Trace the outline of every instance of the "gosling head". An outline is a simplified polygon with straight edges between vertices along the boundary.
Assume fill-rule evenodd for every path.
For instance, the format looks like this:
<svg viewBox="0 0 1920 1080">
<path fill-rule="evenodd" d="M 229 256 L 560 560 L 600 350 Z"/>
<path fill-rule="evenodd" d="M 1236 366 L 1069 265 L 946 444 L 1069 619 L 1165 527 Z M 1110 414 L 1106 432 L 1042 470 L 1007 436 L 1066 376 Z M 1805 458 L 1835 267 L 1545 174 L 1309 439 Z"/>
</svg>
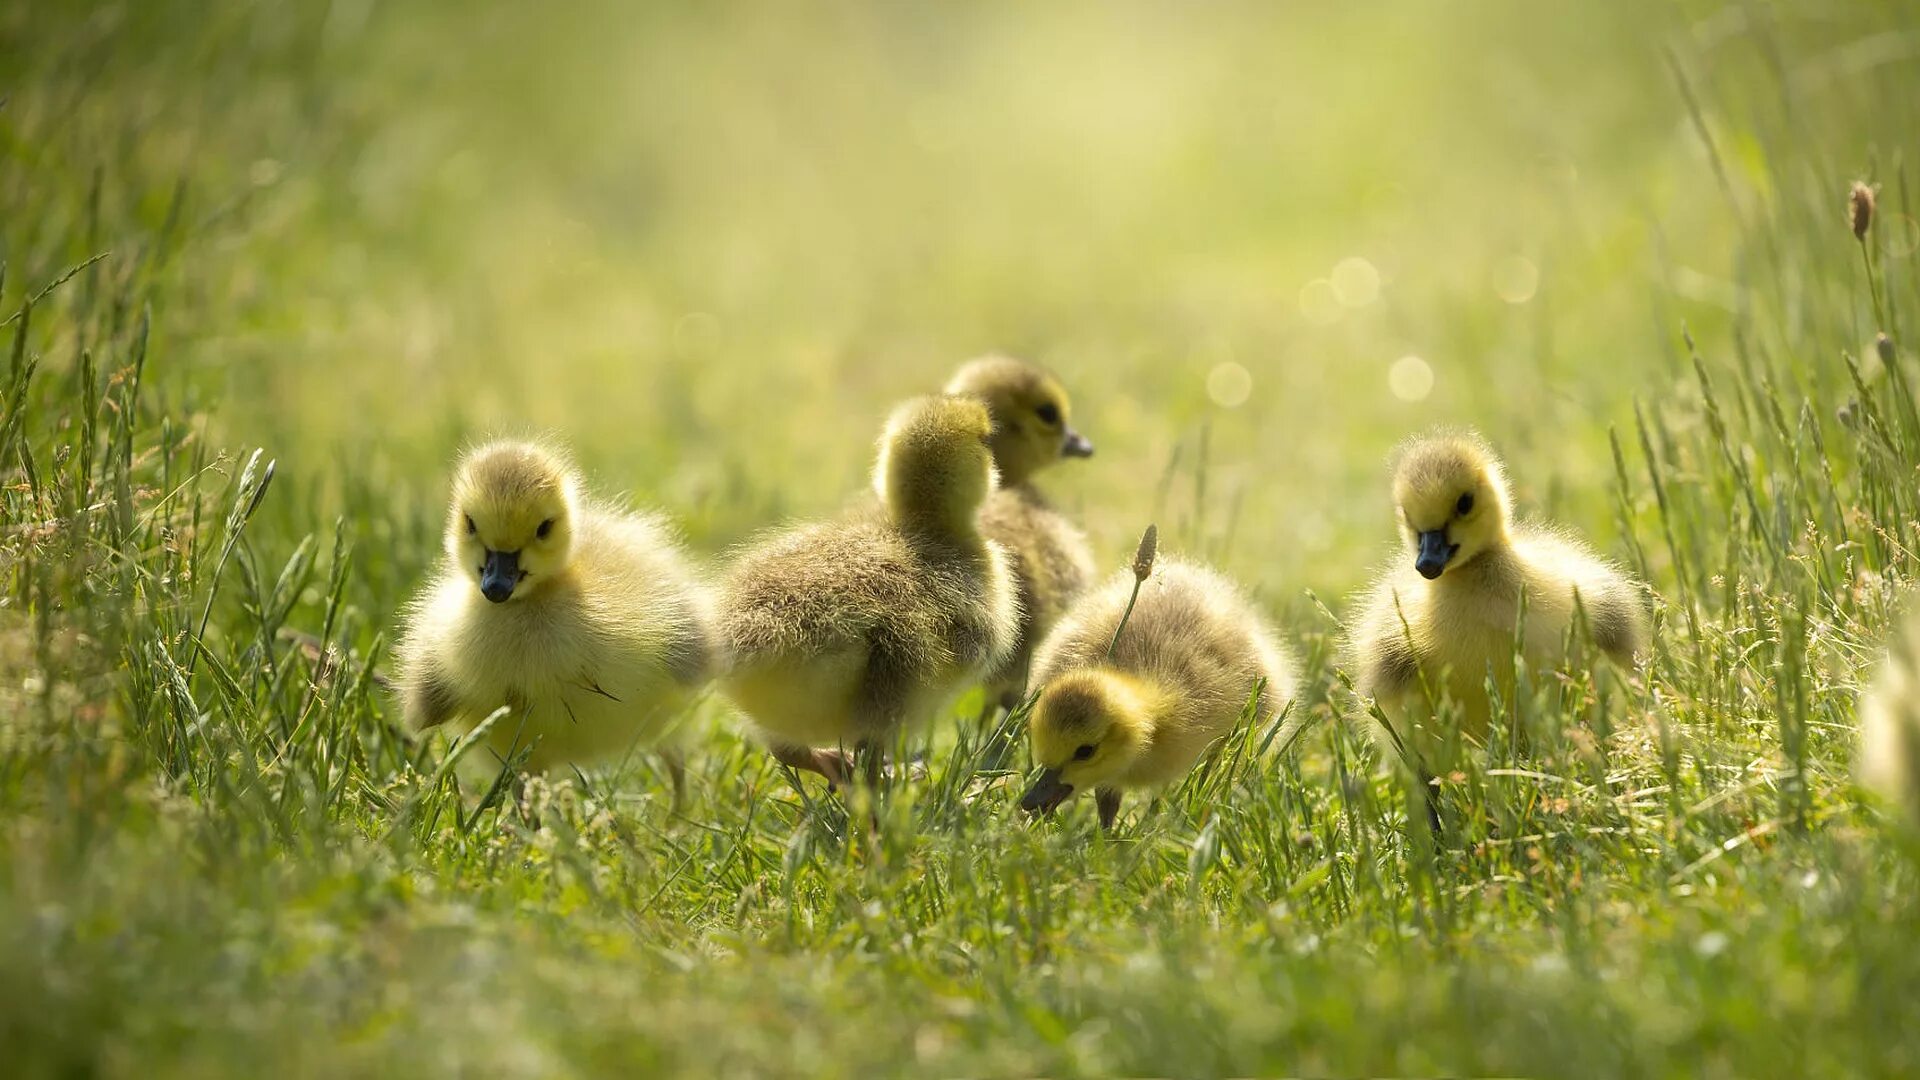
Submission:
<svg viewBox="0 0 1920 1080">
<path fill-rule="evenodd" d="M 1023 483 L 1035 473 L 1061 459 L 1091 457 L 1094 445 L 1070 425 L 1070 402 L 1063 386 L 1046 371 L 1015 358 L 989 355 L 964 364 L 945 387 L 948 394 L 975 396 L 987 404 L 994 426 L 991 445 L 1002 482 L 1010 485 Z"/>
<path fill-rule="evenodd" d="M 897 526 L 963 534 L 974 532 L 979 508 L 997 484 L 989 440 L 993 428 L 985 406 L 975 399 L 949 396 L 916 398 L 897 407 L 888 419 L 880 440 L 878 458 L 874 471 L 874 486 Z"/>
<path fill-rule="evenodd" d="M 1109 670 L 1081 669 L 1058 676 L 1041 691 L 1029 719 L 1033 755 L 1043 772 L 1022 798 L 1021 807 L 1030 813 L 1050 813 L 1075 793 L 1107 786 L 1126 772 L 1150 744 L 1151 696 L 1136 680 Z"/>
<path fill-rule="evenodd" d="M 463 457 L 455 478 L 445 540 L 448 555 L 472 577 L 487 600 L 502 603 L 529 595 L 568 564 L 578 487 L 571 467 L 553 451 L 530 443 L 502 440 L 479 447 Z"/>
<path fill-rule="evenodd" d="M 1464 565 L 1480 554 L 1506 542 L 1510 497 L 1502 466 L 1489 447 L 1476 434 L 1431 436 L 1415 441 L 1402 452 L 1395 471 L 1394 492 L 1400 524 L 1415 559 L 1415 568 L 1425 579 L 1435 580 L 1448 570 Z"/>
</svg>

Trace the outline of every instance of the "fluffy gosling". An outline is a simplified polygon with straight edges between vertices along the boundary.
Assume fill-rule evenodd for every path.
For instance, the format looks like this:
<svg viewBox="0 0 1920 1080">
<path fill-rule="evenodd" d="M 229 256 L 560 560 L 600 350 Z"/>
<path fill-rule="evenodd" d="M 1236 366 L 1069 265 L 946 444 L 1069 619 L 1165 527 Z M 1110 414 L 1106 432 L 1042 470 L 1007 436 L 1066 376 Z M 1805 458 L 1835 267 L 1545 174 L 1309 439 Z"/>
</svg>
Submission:
<svg viewBox="0 0 1920 1080">
<path fill-rule="evenodd" d="M 1001 483 L 981 512 L 981 530 L 1009 551 L 1022 614 L 1014 647 L 986 680 L 989 702 L 1012 708 L 1024 692 L 1033 651 L 1096 575 L 1086 535 L 1054 507 L 1032 481 L 1035 474 L 1063 459 L 1091 457 L 1094 445 L 1071 426 L 1069 396 L 1056 378 L 1034 365 L 1006 356 L 987 356 L 965 363 L 947 384 L 946 394 L 974 396 L 986 404 L 995 428 L 990 442 Z"/>
<path fill-rule="evenodd" d="M 718 628 L 729 662 L 720 687 L 761 733 L 780 762 L 843 782 L 849 777 L 843 745 L 877 744 L 904 723 L 926 717 L 1004 656 L 1013 643 L 1019 613 L 1006 553 L 979 530 L 979 511 L 996 483 L 988 441 L 992 428 L 985 406 L 965 397 L 928 397 L 900 405 L 885 424 L 873 477 L 882 513 L 855 513 L 840 521 L 794 527 L 742 553 L 722 583 Z M 868 760 L 877 780 L 878 752 Z"/>
<path fill-rule="evenodd" d="M 1142 586 L 1132 614 L 1120 625 L 1137 578 L 1131 569 L 1120 573 L 1079 600 L 1037 651 L 1032 678 L 1040 690 L 1029 720 L 1033 755 L 1044 771 L 1022 799 L 1022 808 L 1032 813 L 1049 813 L 1078 791 L 1094 790 L 1102 828 L 1112 828 L 1125 789 L 1170 783 L 1183 777 L 1213 742 L 1230 732 L 1260 680 L 1264 679 L 1258 715 L 1271 716 L 1292 697 L 1296 683 L 1295 668 L 1266 623 L 1231 582 L 1206 567 L 1163 556 Z"/>
<path fill-rule="evenodd" d="M 1860 778 L 1903 816 L 1906 826 L 1920 831 L 1920 610 L 1908 615 L 1891 645 L 1881 671 L 1860 702 L 1861 737 L 1859 767 Z"/>
<path fill-rule="evenodd" d="M 1385 570 L 1364 595 L 1348 643 L 1358 689 L 1390 710 L 1403 710 L 1421 698 L 1422 672 L 1463 709 L 1463 731 L 1478 738 L 1489 724 L 1486 672 L 1508 670 L 1524 591 L 1526 612 L 1523 653 L 1530 665 L 1548 666 L 1575 659 L 1563 654 L 1578 602 L 1597 648 L 1619 666 L 1630 668 L 1649 637 L 1644 589 L 1581 542 L 1546 527 L 1512 523 L 1511 497 L 1503 466 L 1487 444 L 1475 434 L 1444 434 L 1417 439 L 1401 452 L 1393 480 L 1394 499 L 1411 562 Z"/>
<path fill-rule="evenodd" d="M 486 741 L 502 762 L 521 750 L 531 771 L 585 765 L 664 738 L 711 673 L 711 602 L 661 520 L 588 502 L 576 470 L 556 450 L 525 442 L 499 440 L 468 452 L 458 464 L 444 537 L 445 559 L 411 608 L 398 653 L 400 690 L 406 721 L 416 730 L 451 722 L 465 733 L 503 705 L 513 710 L 490 728 Z M 678 755 L 669 757 L 679 787 Z"/>
</svg>

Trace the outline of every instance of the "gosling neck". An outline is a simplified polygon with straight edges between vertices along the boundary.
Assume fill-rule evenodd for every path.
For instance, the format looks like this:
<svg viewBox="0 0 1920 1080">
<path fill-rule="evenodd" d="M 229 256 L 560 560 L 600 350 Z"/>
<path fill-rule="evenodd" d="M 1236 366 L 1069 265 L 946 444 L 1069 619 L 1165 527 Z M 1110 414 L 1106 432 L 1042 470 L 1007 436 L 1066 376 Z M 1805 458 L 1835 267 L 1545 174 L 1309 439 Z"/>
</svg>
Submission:
<svg viewBox="0 0 1920 1080">
<path fill-rule="evenodd" d="M 940 539 L 971 546 L 984 544 L 978 522 L 980 502 L 957 498 L 944 484 L 936 482 L 914 483 L 907 477 L 891 478 L 885 486 L 885 503 L 890 521 L 903 532 Z"/>
<path fill-rule="evenodd" d="M 1488 578 L 1503 580 L 1510 578 L 1517 559 L 1509 535 L 1504 527 L 1479 551 L 1470 558 L 1451 567 L 1431 584 L 1439 588 L 1460 587 L 1477 587 Z"/>
<path fill-rule="evenodd" d="M 1034 481 L 1035 473 L 1031 472 L 1024 475 L 1017 475 L 1012 479 L 1002 477 L 997 489 L 1011 492 L 1023 498 L 1045 500 L 1044 493 Z"/>
<path fill-rule="evenodd" d="M 985 539 L 978 526 L 977 511 L 958 512 L 949 508 L 918 508 L 889 506 L 890 517 L 895 527 L 904 533 L 914 537 L 937 541 L 968 550 L 985 550 Z"/>
<path fill-rule="evenodd" d="M 1029 486 L 1034 476 L 1040 471 L 1039 467 L 1020 468 L 996 454 L 995 466 L 1000 488 L 1024 488 Z"/>
</svg>

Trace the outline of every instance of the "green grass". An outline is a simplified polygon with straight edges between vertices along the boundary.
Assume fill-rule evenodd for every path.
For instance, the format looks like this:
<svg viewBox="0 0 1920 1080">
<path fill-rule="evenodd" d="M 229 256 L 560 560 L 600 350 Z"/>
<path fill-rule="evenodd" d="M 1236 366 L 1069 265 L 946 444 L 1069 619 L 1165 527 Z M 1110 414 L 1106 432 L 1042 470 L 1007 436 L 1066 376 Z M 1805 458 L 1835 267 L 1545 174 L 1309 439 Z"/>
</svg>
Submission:
<svg viewBox="0 0 1920 1080">
<path fill-rule="evenodd" d="M 79 10 L 44 3 L 0 10 L 0 349 L 0 1050 L 14 1075 L 772 1073 L 1905 1075 L 1920 1067 L 1920 908 L 1912 854 L 1851 782 L 1856 698 L 1920 561 L 1920 416 L 1910 340 L 1920 325 L 1910 141 L 1920 126 L 1920 41 L 1902 4 L 1292 6 L 770 9 L 589 3 L 556 9 L 163 1 Z M 867 814 L 779 771 L 710 703 L 683 813 L 648 762 L 529 785 L 518 799 L 459 790 L 445 743 L 409 741 L 378 681 L 398 609 L 433 561 L 450 456 L 485 431 L 553 428 L 572 440 L 599 487 L 667 508 L 711 561 L 763 526 L 832 509 L 859 485 L 885 407 L 992 347 L 1033 355 L 1060 370 L 1100 454 L 1049 479 L 1116 568 L 1151 521 L 1165 550 L 1204 555 L 1249 583 L 1305 658 L 1310 680 L 1283 733 L 1257 717 L 1197 775 L 1100 837 L 1089 805 L 1034 826 L 1014 806 L 1028 760 L 1016 717 L 989 730 L 955 718 L 915 744 L 928 769 Z M 1506 452 L 1524 506 L 1578 528 L 1658 591 L 1658 648 L 1631 679 L 1531 671 L 1489 742 L 1440 781 L 1441 836 L 1345 694 L 1333 649 L 1341 608 L 1393 543 L 1382 457 L 1408 431 L 1470 422 Z M 1879 183 L 1880 216 L 1862 247 L 1844 215 L 1851 180 Z M 1387 372 L 1415 354 L 1435 376 L 1429 396 L 1402 401 Z M 319 665 L 281 630 L 315 634 L 337 651 Z"/>
</svg>

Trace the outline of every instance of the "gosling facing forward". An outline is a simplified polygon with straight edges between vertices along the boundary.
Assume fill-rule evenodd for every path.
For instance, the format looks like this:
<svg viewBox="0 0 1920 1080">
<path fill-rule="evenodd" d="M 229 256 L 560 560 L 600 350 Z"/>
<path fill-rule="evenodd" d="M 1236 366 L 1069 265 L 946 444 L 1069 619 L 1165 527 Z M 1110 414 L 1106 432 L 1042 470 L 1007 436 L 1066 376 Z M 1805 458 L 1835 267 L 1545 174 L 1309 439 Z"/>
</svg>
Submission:
<svg viewBox="0 0 1920 1080">
<path fill-rule="evenodd" d="M 988 499 L 980 515 L 983 534 L 1007 548 L 1022 614 L 1014 647 L 986 680 L 989 704 L 1013 707 L 1024 692 L 1033 650 L 1096 575 L 1086 535 L 1054 507 L 1033 482 L 1034 475 L 1063 459 L 1091 457 L 1094 445 L 1072 427 L 1070 402 L 1064 387 L 1049 373 L 1027 362 L 1004 356 L 987 356 L 965 363 L 947 384 L 947 394 L 974 396 L 986 404 L 994 426 L 990 442 L 1001 485 Z"/>
<path fill-rule="evenodd" d="M 579 475 L 558 451 L 532 443 L 500 440 L 468 452 L 458 464 L 444 536 L 444 557 L 430 584 L 412 605 L 399 651 L 401 697 L 407 722 L 417 730 L 449 722 L 468 731 L 504 704 L 512 710 L 489 730 L 486 741 L 501 761 L 522 750 L 533 771 L 588 764 L 662 738 L 674 724 L 712 669 L 710 602 L 665 526 L 653 515 L 628 513 L 584 500 Z"/>
<path fill-rule="evenodd" d="M 766 738 L 778 760 L 840 780 L 847 779 L 847 758 L 838 746 L 876 744 L 905 722 L 926 717 L 1002 658 L 1013 643 L 1018 611 L 1006 553 L 979 531 L 978 512 L 995 485 L 986 407 L 971 399 L 944 396 L 919 399 L 898 407 L 886 424 L 873 477 L 883 511 L 789 529 L 743 553 L 726 577 L 720 595 L 720 632 L 730 662 L 721 688 Z"/>
<path fill-rule="evenodd" d="M 1187 773 L 1209 745 L 1229 733 L 1261 683 L 1256 716 L 1271 716 L 1293 697 L 1296 669 L 1264 621 L 1230 581 L 1203 566 L 1162 556 L 1143 585 L 1131 616 L 1120 626 L 1136 581 L 1134 571 L 1123 571 L 1078 601 L 1036 653 L 1032 678 L 1039 691 L 1030 719 L 1033 756 L 1044 771 L 1021 802 L 1028 812 L 1050 812 L 1076 792 L 1094 790 L 1102 828 L 1112 828 L 1125 789 L 1171 783 Z"/>
<path fill-rule="evenodd" d="M 1577 610 L 1583 610 L 1593 644 L 1618 666 L 1631 667 L 1649 635 L 1644 588 L 1575 539 L 1546 527 L 1513 524 L 1510 492 L 1503 467 L 1488 445 L 1475 434 L 1443 434 L 1415 440 L 1400 453 L 1392 487 L 1409 560 L 1383 572 L 1363 597 L 1348 643 L 1358 689 L 1391 710 L 1403 709 L 1422 698 L 1422 673 L 1462 707 L 1464 733 L 1480 737 L 1488 724 L 1487 673 L 1507 671 L 1525 594 L 1525 637 L 1521 647 L 1529 665 L 1547 666 L 1569 661 L 1565 648 Z"/>
</svg>

